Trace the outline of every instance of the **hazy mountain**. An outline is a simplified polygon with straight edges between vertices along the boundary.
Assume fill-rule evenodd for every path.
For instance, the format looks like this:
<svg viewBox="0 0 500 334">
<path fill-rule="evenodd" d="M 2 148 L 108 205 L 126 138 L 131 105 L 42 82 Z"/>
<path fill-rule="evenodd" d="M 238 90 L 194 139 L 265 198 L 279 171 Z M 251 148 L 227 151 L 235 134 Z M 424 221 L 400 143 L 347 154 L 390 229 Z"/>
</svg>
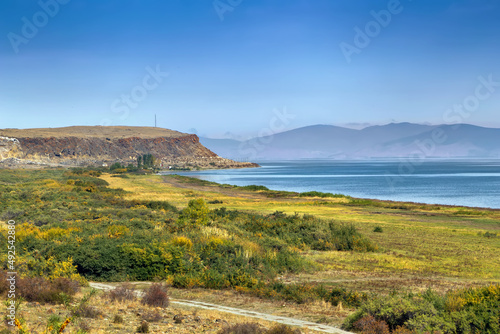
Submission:
<svg viewBox="0 0 500 334">
<path fill-rule="evenodd" d="M 408 123 L 392 123 L 381 126 L 372 126 L 359 130 L 327 125 L 318 125 L 308 126 L 264 137 L 259 137 L 244 141 L 225 139 L 218 139 L 200 138 L 201 143 L 219 155 L 227 158 L 247 160 L 305 159 L 309 158 L 334 159 L 348 159 L 394 157 L 491 157 L 500 158 L 500 129 L 475 126 L 466 124 L 448 125 L 424 125 Z"/>
</svg>

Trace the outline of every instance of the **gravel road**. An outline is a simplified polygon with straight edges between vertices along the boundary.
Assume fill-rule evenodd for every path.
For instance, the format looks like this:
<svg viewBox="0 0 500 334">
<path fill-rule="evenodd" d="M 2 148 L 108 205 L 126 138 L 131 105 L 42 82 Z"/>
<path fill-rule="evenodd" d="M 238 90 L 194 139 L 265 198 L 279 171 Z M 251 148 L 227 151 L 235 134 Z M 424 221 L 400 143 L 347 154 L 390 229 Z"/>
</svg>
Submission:
<svg viewBox="0 0 500 334">
<path fill-rule="evenodd" d="M 335 327 L 302 320 L 293 318 L 277 316 L 253 311 L 219 305 L 197 301 L 188 300 L 170 299 L 170 302 L 175 304 L 192 307 L 206 309 L 211 309 L 247 317 L 280 323 L 288 325 L 301 327 L 326 333 L 341 334 L 354 334 Z M 90 286 L 96 289 L 105 290 L 115 289 L 115 287 L 110 285 L 99 283 L 90 283 Z"/>
</svg>

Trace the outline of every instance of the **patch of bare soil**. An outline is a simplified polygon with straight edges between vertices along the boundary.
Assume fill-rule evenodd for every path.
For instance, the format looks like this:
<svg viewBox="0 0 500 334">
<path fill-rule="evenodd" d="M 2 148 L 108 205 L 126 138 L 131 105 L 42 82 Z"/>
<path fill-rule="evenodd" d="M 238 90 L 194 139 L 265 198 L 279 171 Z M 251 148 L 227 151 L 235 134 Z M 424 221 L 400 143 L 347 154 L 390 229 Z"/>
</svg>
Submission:
<svg viewBox="0 0 500 334">
<path fill-rule="evenodd" d="M 209 302 L 187 299 L 170 299 L 171 307 L 184 307 L 204 310 L 208 311 L 220 312 L 229 316 L 237 316 L 241 320 L 236 322 L 261 321 L 279 323 L 291 326 L 296 326 L 306 330 L 306 334 L 310 331 L 337 334 L 350 334 L 350 332 L 343 331 L 337 327 L 329 325 L 296 318 L 295 315 L 299 314 L 303 315 L 305 313 L 295 309 L 289 308 L 281 301 L 282 307 L 278 307 L 279 314 L 274 314 L 264 313 L 263 311 L 269 309 L 264 306 L 267 304 L 276 304 L 276 302 L 265 303 L 261 302 L 256 303 L 257 298 L 236 298 L 233 294 L 231 306 L 221 304 L 228 300 L 221 298 L 219 299 L 220 303 L 216 304 Z M 103 290 L 109 290 L 114 288 L 113 285 L 98 283 L 90 283 L 92 287 Z M 333 308 L 325 303 L 322 303 L 322 308 L 326 313 L 331 314 Z M 242 303 L 240 307 L 234 307 L 234 299 L 239 299 Z M 215 322 L 229 324 L 228 320 L 220 320 Z M 223 292 L 217 296 L 222 297 Z M 314 305 L 310 305 L 306 307 L 314 307 Z M 200 290 L 202 293 L 207 291 Z M 297 307 L 294 304 L 293 308 Z"/>
</svg>

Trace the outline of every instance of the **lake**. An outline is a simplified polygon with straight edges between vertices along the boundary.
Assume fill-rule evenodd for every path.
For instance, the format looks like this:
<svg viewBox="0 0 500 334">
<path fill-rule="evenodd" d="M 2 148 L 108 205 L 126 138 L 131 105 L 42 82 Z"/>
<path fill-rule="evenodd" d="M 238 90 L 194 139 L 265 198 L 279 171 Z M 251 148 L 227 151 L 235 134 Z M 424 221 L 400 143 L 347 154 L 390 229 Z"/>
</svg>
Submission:
<svg viewBox="0 0 500 334">
<path fill-rule="evenodd" d="M 293 161 L 259 162 L 262 168 L 253 168 L 226 170 L 214 170 L 179 172 L 174 173 L 215 182 L 243 186 L 252 184 L 265 186 L 274 190 L 283 190 L 300 192 L 311 191 L 331 192 L 355 197 L 426 203 L 495 208 L 500 208 L 500 160 L 427 160 L 419 165 L 397 160 L 371 161 L 357 161 L 308 160 L 304 161 Z"/>
</svg>

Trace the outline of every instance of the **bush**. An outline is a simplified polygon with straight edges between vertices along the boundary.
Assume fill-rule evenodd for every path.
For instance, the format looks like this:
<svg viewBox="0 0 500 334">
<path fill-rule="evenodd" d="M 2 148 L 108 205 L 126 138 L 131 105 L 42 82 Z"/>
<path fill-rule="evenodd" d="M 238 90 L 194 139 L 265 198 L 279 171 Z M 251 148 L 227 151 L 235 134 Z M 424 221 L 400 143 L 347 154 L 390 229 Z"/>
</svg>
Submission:
<svg viewBox="0 0 500 334">
<path fill-rule="evenodd" d="M 374 232 L 378 233 L 382 233 L 383 231 L 382 227 L 378 226 L 376 226 L 373 231 Z"/>
<path fill-rule="evenodd" d="M 195 273 L 180 273 L 174 275 L 172 283 L 172 286 L 176 288 L 181 288 L 188 289 L 201 286 L 201 282 L 200 280 Z"/>
<path fill-rule="evenodd" d="M 103 312 L 98 309 L 97 307 L 88 305 L 80 305 L 80 306 L 76 308 L 72 311 L 73 316 L 79 317 L 90 318 L 97 318 L 103 315 Z"/>
<path fill-rule="evenodd" d="M 142 321 L 141 323 L 136 330 L 138 334 L 139 333 L 149 333 L 149 325 L 147 321 Z"/>
<path fill-rule="evenodd" d="M 0 215 L 0 219 L 5 220 L 3 221 L 14 220 L 20 216 L 24 215 L 25 212 L 23 211 L 11 210 L 7 210 Z"/>
<path fill-rule="evenodd" d="M 144 296 L 142 299 L 142 304 L 155 307 L 169 307 L 169 298 L 167 294 L 167 289 L 165 285 L 161 283 L 153 283 L 145 292 Z"/>
<path fill-rule="evenodd" d="M 196 199 L 194 200 L 190 200 L 187 207 L 181 211 L 179 217 L 179 221 L 189 223 L 195 226 L 203 225 L 207 225 L 209 220 L 208 215 L 210 211 L 208 207 L 203 199 Z"/>
<path fill-rule="evenodd" d="M 35 277 L 33 278 L 26 278 L 18 279 L 17 290 L 20 296 L 30 302 L 34 302 L 56 304 L 63 304 L 69 301 L 74 294 L 79 290 L 79 284 L 68 279 L 58 279 L 51 281 L 45 279 L 41 277 Z"/>
<path fill-rule="evenodd" d="M 247 323 L 240 323 L 229 326 L 225 328 L 224 328 L 217 333 L 221 334 L 264 334 L 267 332 L 257 323 L 245 322 Z"/>
<path fill-rule="evenodd" d="M 331 198 L 343 198 L 347 196 L 340 194 L 335 194 L 322 192 L 314 191 L 310 191 L 308 192 L 304 192 L 299 194 L 299 197 L 312 197 Z"/>
<path fill-rule="evenodd" d="M 368 315 L 356 321 L 353 325 L 354 330 L 360 331 L 364 334 L 390 334 L 389 327 L 384 321 L 375 319 L 372 315 Z"/>
<path fill-rule="evenodd" d="M 80 291 L 80 286 L 79 282 L 70 279 L 68 278 L 60 277 L 52 280 L 51 283 L 54 288 L 68 295 L 73 295 Z"/>
<path fill-rule="evenodd" d="M 298 329 L 294 329 L 284 324 L 277 324 L 267 331 L 266 334 L 301 334 L 302 332 Z"/>
<path fill-rule="evenodd" d="M 127 169 L 125 168 L 117 168 L 113 170 L 113 173 L 120 174 L 126 173 L 127 171 Z"/>
<path fill-rule="evenodd" d="M 120 302 L 127 301 L 133 301 L 137 299 L 137 297 L 136 292 L 133 287 L 130 283 L 122 283 L 122 284 L 114 289 L 109 291 L 107 294 L 108 298 L 112 301 L 116 301 Z"/>
<path fill-rule="evenodd" d="M 216 200 L 209 201 L 206 203 L 211 204 L 223 204 L 223 201 L 219 200 L 216 199 Z"/>
<path fill-rule="evenodd" d="M 138 201 L 137 204 L 146 206 L 148 208 L 155 210 L 160 210 L 162 209 L 166 211 L 178 212 L 177 208 L 173 205 L 166 201 Z"/>
<path fill-rule="evenodd" d="M 148 322 L 157 322 L 161 320 L 162 319 L 162 315 L 157 311 L 152 312 L 150 311 L 146 311 L 141 315 L 141 319 Z"/>
<path fill-rule="evenodd" d="M 246 186 L 242 186 L 241 188 L 246 190 L 257 191 L 266 191 L 270 190 L 266 187 L 261 185 L 248 185 Z"/>
<path fill-rule="evenodd" d="M 372 319 L 367 317 L 373 317 L 377 322 L 382 321 L 386 323 L 391 331 L 398 333 L 428 332 L 455 333 L 500 333 L 500 315 L 497 311 L 500 307 L 500 285 L 492 285 L 487 287 L 456 290 L 443 296 L 431 290 L 415 295 L 395 295 L 388 297 L 383 297 L 371 300 L 362 305 L 360 309 L 346 319 L 343 326 L 348 329 L 354 329 L 360 319 Z"/>
<path fill-rule="evenodd" d="M 120 169 L 125 168 L 118 162 L 116 162 L 109 167 L 110 171 L 113 171 L 117 169 Z"/>
<path fill-rule="evenodd" d="M 126 179 L 130 178 L 128 175 L 124 174 L 113 174 L 115 175 L 111 175 L 111 177 L 123 178 Z"/>
<path fill-rule="evenodd" d="M 362 318 L 369 315 L 374 317 L 378 321 L 383 320 L 392 331 L 399 326 L 405 326 L 413 328 L 408 321 L 418 318 L 422 320 L 426 316 L 428 320 L 424 327 L 437 327 L 435 326 L 428 326 L 427 323 L 432 322 L 432 324 L 436 323 L 435 319 L 438 317 L 438 313 L 432 303 L 420 298 L 416 299 L 399 296 L 392 296 L 390 297 L 377 299 L 369 301 L 362 306 L 357 312 L 347 318 L 346 323 L 349 329 L 353 328 L 355 323 Z M 442 328 L 423 328 L 427 330 L 437 330 Z"/>
<path fill-rule="evenodd" d="M 337 224 L 330 222 L 329 226 L 333 244 L 336 250 L 343 251 L 351 250 L 358 251 L 373 251 L 377 250 L 377 246 L 375 245 L 369 240 L 363 237 L 356 229 L 354 225 L 350 224 Z"/>
<path fill-rule="evenodd" d="M 113 319 L 113 323 L 115 323 L 120 324 L 124 322 L 124 320 L 122 316 L 117 314 L 118 315 L 115 315 Z"/>
<path fill-rule="evenodd" d="M 350 291 L 343 288 L 333 288 L 329 295 L 325 299 L 329 302 L 334 306 L 337 306 L 340 302 L 346 306 L 353 307 L 359 307 L 363 302 L 367 301 L 368 297 L 365 293 L 354 291 Z"/>
</svg>

